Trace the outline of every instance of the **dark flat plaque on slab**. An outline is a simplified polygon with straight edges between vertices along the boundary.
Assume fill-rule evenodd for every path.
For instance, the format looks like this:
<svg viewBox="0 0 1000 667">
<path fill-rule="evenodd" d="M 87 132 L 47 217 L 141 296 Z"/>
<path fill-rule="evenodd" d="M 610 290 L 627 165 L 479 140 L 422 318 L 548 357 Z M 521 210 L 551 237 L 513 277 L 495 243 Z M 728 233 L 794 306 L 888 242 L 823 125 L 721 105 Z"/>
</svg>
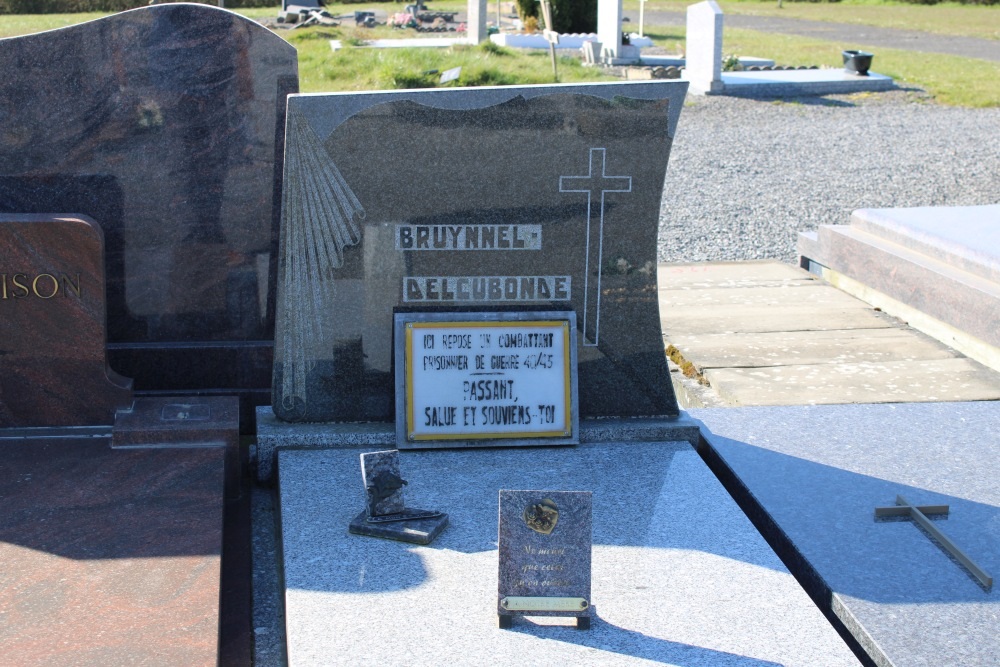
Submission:
<svg viewBox="0 0 1000 667">
<path fill-rule="evenodd" d="M 588 492 L 529 490 L 499 490 L 499 564 L 498 613 L 501 627 L 510 627 L 513 615 L 558 616 L 577 617 L 577 628 L 589 628 L 591 608 L 592 494 Z"/>
<path fill-rule="evenodd" d="M 565 85 L 293 96 L 289 98 L 272 401 L 276 416 L 287 421 L 392 421 L 394 417 L 393 314 L 409 312 L 511 312 L 564 310 L 576 312 L 580 418 L 679 415 L 664 357 L 656 292 L 656 236 L 667 161 L 687 84 L 659 83 Z"/>
<path fill-rule="evenodd" d="M 0 213 L 0 428 L 77 427 L 111 427 L 117 409 L 128 409 L 132 403 L 132 382 L 109 369 L 106 357 L 104 251 L 102 229 L 85 216 L 41 215 L 12 215 Z"/>
<path fill-rule="evenodd" d="M 409 519 L 385 523 L 373 523 L 368 520 L 367 510 L 362 510 L 351 522 L 349 526 L 349 532 L 353 534 L 389 539 L 423 545 L 429 544 L 447 527 L 448 521 L 447 515 L 440 515 L 433 517 Z"/>
<path fill-rule="evenodd" d="M 136 390 L 241 394 L 246 427 L 253 427 L 252 404 L 267 404 L 271 368 L 274 291 L 285 95 L 298 89 L 295 48 L 255 22 L 228 11 L 199 4 L 162 4 L 128 11 L 78 25 L 0 41 L 0 62 L 5 64 L 0 81 L 0 213 L 85 213 L 105 231 L 109 357 L 113 368 L 134 380 Z"/>
</svg>

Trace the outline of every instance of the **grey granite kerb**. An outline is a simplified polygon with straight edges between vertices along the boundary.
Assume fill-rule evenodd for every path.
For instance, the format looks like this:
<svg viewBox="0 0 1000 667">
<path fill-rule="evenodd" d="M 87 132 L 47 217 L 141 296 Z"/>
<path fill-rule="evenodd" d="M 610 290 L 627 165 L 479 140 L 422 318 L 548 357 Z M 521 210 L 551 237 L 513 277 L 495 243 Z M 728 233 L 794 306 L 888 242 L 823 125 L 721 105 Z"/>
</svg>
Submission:
<svg viewBox="0 0 1000 667">
<path fill-rule="evenodd" d="M 360 447 L 390 448 L 395 446 L 395 425 L 391 423 L 293 424 L 278 420 L 270 407 L 260 406 L 257 411 L 256 475 L 258 480 L 264 482 L 272 479 L 276 471 L 278 451 L 285 449 L 334 449 Z M 607 442 L 656 442 L 685 441 L 696 447 L 700 439 L 698 423 L 682 411 L 677 419 L 642 418 L 585 420 L 580 425 L 580 444 Z"/>
</svg>

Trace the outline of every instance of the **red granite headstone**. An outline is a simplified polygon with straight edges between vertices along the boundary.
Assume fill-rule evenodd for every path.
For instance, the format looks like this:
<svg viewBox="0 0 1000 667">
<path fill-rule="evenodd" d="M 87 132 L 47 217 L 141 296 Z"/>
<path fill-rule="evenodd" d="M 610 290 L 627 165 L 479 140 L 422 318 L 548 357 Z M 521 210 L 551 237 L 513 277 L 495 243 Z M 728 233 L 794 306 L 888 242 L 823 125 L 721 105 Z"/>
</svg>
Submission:
<svg viewBox="0 0 1000 667">
<path fill-rule="evenodd" d="M 103 235 L 100 226 L 85 216 L 55 214 L 45 215 L 22 215 L 0 214 L 0 428 L 112 426 L 117 410 L 132 407 L 132 380 L 121 377 L 109 368 L 106 356 L 106 309 Z"/>
</svg>

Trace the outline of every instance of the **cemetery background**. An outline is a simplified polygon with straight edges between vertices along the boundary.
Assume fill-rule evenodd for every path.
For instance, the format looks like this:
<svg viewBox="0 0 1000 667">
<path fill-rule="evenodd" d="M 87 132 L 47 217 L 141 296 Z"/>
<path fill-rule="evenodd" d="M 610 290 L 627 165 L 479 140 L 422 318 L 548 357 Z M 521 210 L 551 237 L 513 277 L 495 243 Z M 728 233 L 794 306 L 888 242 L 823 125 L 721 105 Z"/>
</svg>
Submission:
<svg viewBox="0 0 1000 667">
<path fill-rule="evenodd" d="M 770 258 L 794 262 L 794 233 L 815 224 L 844 222 L 850 210 L 863 206 L 995 203 L 997 148 L 977 137 L 994 135 L 1000 124 L 996 110 L 945 109 L 929 104 L 918 91 L 904 91 L 873 97 L 864 96 L 778 103 L 712 98 L 689 103 L 682 118 L 667 181 L 677 205 L 663 207 L 658 255 L 661 261 Z M 257 626 L 260 664 L 268 664 L 269 640 L 278 636 L 278 629 L 264 622 Z M 260 525 L 268 523 L 267 498 L 255 492 Z M 258 607 L 263 619 L 281 617 L 278 608 L 263 603 Z M 832 168 L 844 162 L 845 151 L 860 165 L 850 170 Z M 254 538 L 258 547 L 274 537 L 259 533 Z M 259 582 L 262 601 L 267 597 L 266 583 Z"/>
</svg>

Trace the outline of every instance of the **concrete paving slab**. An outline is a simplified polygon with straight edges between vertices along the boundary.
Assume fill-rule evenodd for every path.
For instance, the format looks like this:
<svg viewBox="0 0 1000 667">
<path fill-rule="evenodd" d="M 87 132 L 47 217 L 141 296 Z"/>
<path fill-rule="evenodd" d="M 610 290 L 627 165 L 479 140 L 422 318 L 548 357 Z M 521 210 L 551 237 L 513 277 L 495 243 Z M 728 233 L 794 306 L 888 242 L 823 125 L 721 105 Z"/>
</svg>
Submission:
<svg viewBox="0 0 1000 667">
<path fill-rule="evenodd" d="M 824 404 L 1000 400 L 1000 375 L 967 358 L 875 363 L 845 363 L 746 368 L 718 368 L 705 371 L 705 376 L 718 394 L 731 405 L 803 405 Z"/>
<path fill-rule="evenodd" d="M 740 332 L 778 332 L 799 331 L 891 328 L 895 323 L 871 309 L 786 306 L 722 306 L 669 310 L 661 306 L 661 316 L 664 334 L 669 341 L 671 335 Z"/>
<path fill-rule="evenodd" d="M 791 283 L 790 285 L 704 288 L 705 289 L 672 289 L 660 290 L 659 295 L 661 305 L 669 309 L 674 308 L 725 306 L 742 306 L 763 307 L 776 306 L 799 307 L 817 307 L 871 310 L 871 306 L 831 286 L 817 281 L 813 283 Z"/>
<path fill-rule="evenodd" d="M 361 449 L 283 451 L 279 452 L 280 499 L 289 664 L 294 667 L 331 664 L 425 665 L 568 664 L 634 665 L 644 664 L 736 666 L 741 667 L 858 665 L 856 659 L 689 445 L 675 442 L 641 443 L 628 442 L 558 448 L 410 451 L 400 453 L 408 504 L 449 512 L 450 525 L 431 546 L 419 546 L 347 534 L 347 525 L 363 503 L 358 459 Z M 589 631 L 518 618 L 511 631 L 497 628 L 497 497 L 499 488 L 593 491 L 593 601 L 596 617 Z"/>
<path fill-rule="evenodd" d="M 996 633 L 1000 599 L 996 584 L 988 592 L 910 521 L 875 521 L 874 507 L 893 505 L 897 494 L 920 505 L 949 504 L 949 514 L 933 523 L 994 578 L 1000 570 L 1000 493 L 995 472 L 1000 466 L 1000 402 L 890 405 L 860 405 L 692 410 L 690 414 L 705 423 L 703 455 L 814 597 L 867 652 L 873 664 L 898 667 L 981 666 L 1000 664 L 1000 634 Z"/>
<path fill-rule="evenodd" d="M 955 358 L 960 355 L 930 338 L 913 331 L 888 328 L 881 329 L 713 334 L 690 335 L 671 335 L 670 342 L 700 370 L 715 368 L 750 368 L 772 366 L 847 363 L 906 361 Z"/>
<path fill-rule="evenodd" d="M 703 289 L 711 287 L 740 287 L 774 285 L 816 284 L 820 282 L 817 278 L 806 271 L 791 265 L 769 260 L 764 261 L 680 263 L 660 264 L 657 268 L 658 282 L 660 289 Z"/>
<path fill-rule="evenodd" d="M 802 269 L 777 263 L 750 262 L 725 264 L 661 266 L 658 270 L 661 323 L 666 344 L 681 355 L 671 357 L 678 365 L 689 361 L 710 387 L 692 386 L 698 395 L 679 391 L 683 407 L 714 404 L 702 395 L 709 391 L 728 405 L 786 405 L 872 402 L 992 400 L 1000 395 L 1000 375 L 959 352 L 825 282 L 808 278 Z"/>
</svg>

